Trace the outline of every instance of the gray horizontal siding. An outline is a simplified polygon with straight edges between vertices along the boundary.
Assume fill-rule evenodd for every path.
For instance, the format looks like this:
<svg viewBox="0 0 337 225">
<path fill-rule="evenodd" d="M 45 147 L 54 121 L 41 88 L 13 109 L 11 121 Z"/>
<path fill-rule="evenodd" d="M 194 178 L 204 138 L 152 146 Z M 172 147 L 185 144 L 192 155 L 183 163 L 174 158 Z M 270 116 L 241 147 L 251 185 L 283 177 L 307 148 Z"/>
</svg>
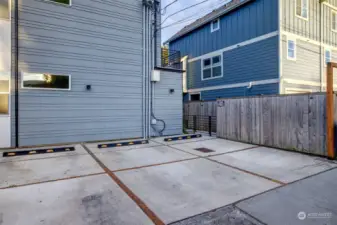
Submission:
<svg viewBox="0 0 337 225">
<path fill-rule="evenodd" d="M 296 41 L 296 50 L 297 52 L 296 57 L 296 61 L 288 60 L 287 57 L 287 38 L 284 34 L 282 37 L 282 47 L 283 75 L 282 73 L 283 78 L 289 78 L 301 80 L 320 82 L 321 66 L 320 51 L 320 47 L 298 39 Z"/>
<path fill-rule="evenodd" d="M 182 134 L 183 107 L 182 102 L 183 102 L 182 95 L 182 73 L 163 71 L 161 71 L 161 78 L 160 82 L 155 83 L 154 102 L 154 113 L 157 118 L 164 120 L 166 124 L 166 128 L 163 134 L 166 135 L 173 135 Z M 159 120 L 156 126 L 158 130 L 162 129 L 162 124 Z M 174 93 L 170 93 L 170 89 L 174 89 Z M 159 135 L 153 131 L 155 136 Z"/>
<path fill-rule="evenodd" d="M 326 67 L 324 61 L 325 48 L 315 44 L 310 43 L 304 40 L 296 39 L 296 59 L 295 61 L 287 59 L 287 36 L 282 34 L 282 78 L 289 79 L 293 79 L 299 82 L 303 82 L 303 84 L 297 84 L 299 88 L 312 89 L 313 91 L 320 90 L 320 86 L 321 82 L 325 85 L 327 72 Z M 337 51 L 332 51 L 332 61 L 337 63 Z M 304 85 L 305 81 L 308 81 L 318 83 L 318 86 L 311 85 Z M 334 74 L 337 74 L 337 70 L 334 68 Z M 334 84 L 337 84 L 337 79 L 334 79 Z M 290 87 L 296 87 L 295 83 Z M 288 85 L 284 85 L 286 86 L 282 89 L 283 93 L 285 89 L 283 89 Z"/>
<path fill-rule="evenodd" d="M 20 89 L 19 103 L 20 123 L 19 133 L 21 146 L 98 140 L 141 137 L 143 124 L 142 105 L 142 0 L 134 0 L 119 1 L 111 0 L 73 0 L 71 7 L 35 0 L 20 1 L 20 17 L 19 38 L 20 53 L 19 71 L 26 72 L 68 74 L 72 76 L 72 91 L 27 90 Z M 12 139 L 15 141 L 14 116 L 13 120 Z M 86 85 L 92 85 L 92 91 L 86 91 Z"/>
<path fill-rule="evenodd" d="M 283 30 L 313 39 L 313 40 L 320 41 L 321 37 L 324 43 L 334 46 L 337 46 L 337 33 L 331 30 L 331 13 L 332 9 L 324 4 L 320 4 L 318 0 L 309 0 L 309 19 L 307 20 L 302 19 L 296 16 L 295 11 L 295 0 L 282 0 L 282 12 L 281 25 Z M 327 2 L 336 7 L 337 7 L 337 0 L 328 0 Z"/>
</svg>

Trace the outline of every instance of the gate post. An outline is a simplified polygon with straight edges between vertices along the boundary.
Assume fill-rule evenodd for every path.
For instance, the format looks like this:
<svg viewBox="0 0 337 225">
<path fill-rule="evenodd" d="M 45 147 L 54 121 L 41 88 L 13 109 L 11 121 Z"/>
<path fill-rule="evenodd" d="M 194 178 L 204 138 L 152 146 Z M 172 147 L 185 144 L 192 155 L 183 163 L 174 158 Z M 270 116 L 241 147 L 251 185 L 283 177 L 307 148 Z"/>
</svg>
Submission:
<svg viewBox="0 0 337 225">
<path fill-rule="evenodd" d="M 327 66 L 327 77 L 326 102 L 326 113 L 327 121 L 326 119 L 327 125 L 327 144 L 328 159 L 333 159 L 335 158 L 334 139 L 334 105 L 333 84 L 333 68 L 337 68 L 337 64 L 329 62 Z"/>
</svg>

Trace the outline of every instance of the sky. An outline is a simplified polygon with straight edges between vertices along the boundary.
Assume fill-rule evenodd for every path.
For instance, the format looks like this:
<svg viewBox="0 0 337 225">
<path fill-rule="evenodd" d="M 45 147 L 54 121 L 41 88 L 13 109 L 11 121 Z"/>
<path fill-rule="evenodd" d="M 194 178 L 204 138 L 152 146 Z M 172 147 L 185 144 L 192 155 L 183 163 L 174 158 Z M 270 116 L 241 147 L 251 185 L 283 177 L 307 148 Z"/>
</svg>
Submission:
<svg viewBox="0 0 337 225">
<path fill-rule="evenodd" d="M 162 25 L 162 42 L 167 40 L 177 32 L 185 26 L 191 23 L 197 19 L 226 3 L 229 0 L 208 0 L 206 2 L 168 18 Z M 179 0 L 167 8 L 166 12 L 162 11 L 162 22 L 169 15 L 189 6 L 196 4 L 196 3 L 206 1 L 204 0 Z M 162 8 L 175 0 L 161 0 Z M 165 28 L 164 27 L 181 20 L 183 20 L 182 23 L 176 24 L 176 25 Z"/>
</svg>

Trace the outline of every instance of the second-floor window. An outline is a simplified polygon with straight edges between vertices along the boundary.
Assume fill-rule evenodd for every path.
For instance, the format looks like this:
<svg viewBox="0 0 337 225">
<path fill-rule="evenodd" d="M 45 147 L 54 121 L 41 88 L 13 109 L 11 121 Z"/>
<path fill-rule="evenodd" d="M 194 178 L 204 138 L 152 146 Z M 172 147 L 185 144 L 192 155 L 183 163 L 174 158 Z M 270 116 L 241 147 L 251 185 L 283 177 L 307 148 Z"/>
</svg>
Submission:
<svg viewBox="0 0 337 225">
<path fill-rule="evenodd" d="M 218 56 L 212 56 L 214 57 L 210 58 L 203 59 L 202 64 L 202 80 L 212 79 L 222 77 L 222 59 L 221 55 L 216 55 Z"/>
<path fill-rule="evenodd" d="M 220 29 L 220 19 L 217 19 L 211 22 L 211 32 L 212 32 L 216 31 Z"/>
<path fill-rule="evenodd" d="M 287 59 L 292 60 L 296 60 L 296 43 L 295 39 L 288 39 L 287 42 Z"/>
<path fill-rule="evenodd" d="M 333 11 L 332 12 L 332 30 L 336 32 L 337 32 L 337 12 Z"/>
<path fill-rule="evenodd" d="M 308 14 L 309 4 L 308 0 L 296 0 L 296 15 L 302 18 L 307 19 L 308 19 Z"/>
<path fill-rule="evenodd" d="M 331 50 L 327 49 L 325 51 L 325 65 L 327 65 L 327 63 L 331 62 Z"/>
</svg>

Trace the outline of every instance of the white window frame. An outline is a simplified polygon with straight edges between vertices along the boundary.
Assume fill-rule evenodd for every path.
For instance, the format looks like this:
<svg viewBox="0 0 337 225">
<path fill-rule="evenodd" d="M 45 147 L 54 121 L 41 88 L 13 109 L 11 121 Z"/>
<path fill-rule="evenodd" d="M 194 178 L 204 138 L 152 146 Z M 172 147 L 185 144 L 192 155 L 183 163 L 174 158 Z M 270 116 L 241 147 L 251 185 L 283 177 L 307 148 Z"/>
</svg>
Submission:
<svg viewBox="0 0 337 225">
<path fill-rule="evenodd" d="M 333 61 L 332 60 L 332 50 L 328 48 L 325 48 L 324 51 L 324 66 L 327 67 L 326 52 L 330 52 L 330 61 L 329 62 Z"/>
<path fill-rule="evenodd" d="M 332 10 L 331 15 L 331 29 L 333 32 L 337 32 L 337 11 Z M 336 19 L 335 24 L 335 29 L 333 25 L 334 25 L 333 16 L 334 14 Z"/>
<path fill-rule="evenodd" d="M 47 90 L 54 91 L 71 91 L 72 83 L 72 79 L 71 75 L 67 74 L 63 74 L 59 73 L 60 74 L 44 73 L 30 73 L 24 72 L 22 73 L 21 74 L 21 87 L 22 89 L 35 90 L 42 90 L 49 91 Z M 28 75 L 30 74 L 50 74 L 56 76 L 68 76 L 69 78 L 69 87 L 68 89 L 54 88 L 40 88 L 28 87 L 24 87 L 23 82 L 24 81 L 23 79 L 24 75 Z"/>
<path fill-rule="evenodd" d="M 223 55 L 221 54 L 217 54 L 206 58 L 201 59 L 201 77 L 202 81 L 206 80 L 210 80 L 220 78 L 224 77 L 223 76 Z M 221 68 L 221 76 L 219 76 L 213 77 L 213 67 L 218 67 L 220 66 Z M 204 78 L 204 69 L 211 69 L 211 77 L 209 78 Z M 213 65 L 213 58 L 219 56 L 220 58 L 220 63 Z M 208 58 L 211 62 L 211 65 L 207 67 L 204 66 L 204 61 L 207 60 Z"/>
<path fill-rule="evenodd" d="M 296 0 L 295 3 L 295 8 L 294 6 L 295 10 L 295 13 L 296 17 L 300 18 L 307 21 L 309 20 L 309 12 L 310 4 L 310 0 Z M 307 1 L 307 17 L 303 17 L 302 13 L 303 9 L 302 11 L 303 4 L 303 1 Z M 297 3 L 298 1 L 302 1 L 301 10 L 301 15 L 298 15 L 297 12 Z"/>
<path fill-rule="evenodd" d="M 216 19 L 211 22 L 211 33 L 215 32 L 216 31 L 220 30 L 220 18 Z M 218 26 L 217 28 L 214 28 L 213 23 L 214 25 L 215 20 L 217 22 Z"/>
<path fill-rule="evenodd" d="M 48 2 L 54 4 L 65 6 L 72 6 L 72 0 L 69 0 L 69 4 L 62 3 L 53 1 L 54 0 L 44 0 L 42 1 Z"/>
<path fill-rule="evenodd" d="M 296 61 L 297 57 L 297 42 L 296 38 L 291 37 L 287 36 L 287 43 L 286 41 L 287 47 L 287 59 L 289 60 Z M 289 41 L 293 41 L 294 43 L 294 58 L 290 57 L 289 54 Z"/>
</svg>

